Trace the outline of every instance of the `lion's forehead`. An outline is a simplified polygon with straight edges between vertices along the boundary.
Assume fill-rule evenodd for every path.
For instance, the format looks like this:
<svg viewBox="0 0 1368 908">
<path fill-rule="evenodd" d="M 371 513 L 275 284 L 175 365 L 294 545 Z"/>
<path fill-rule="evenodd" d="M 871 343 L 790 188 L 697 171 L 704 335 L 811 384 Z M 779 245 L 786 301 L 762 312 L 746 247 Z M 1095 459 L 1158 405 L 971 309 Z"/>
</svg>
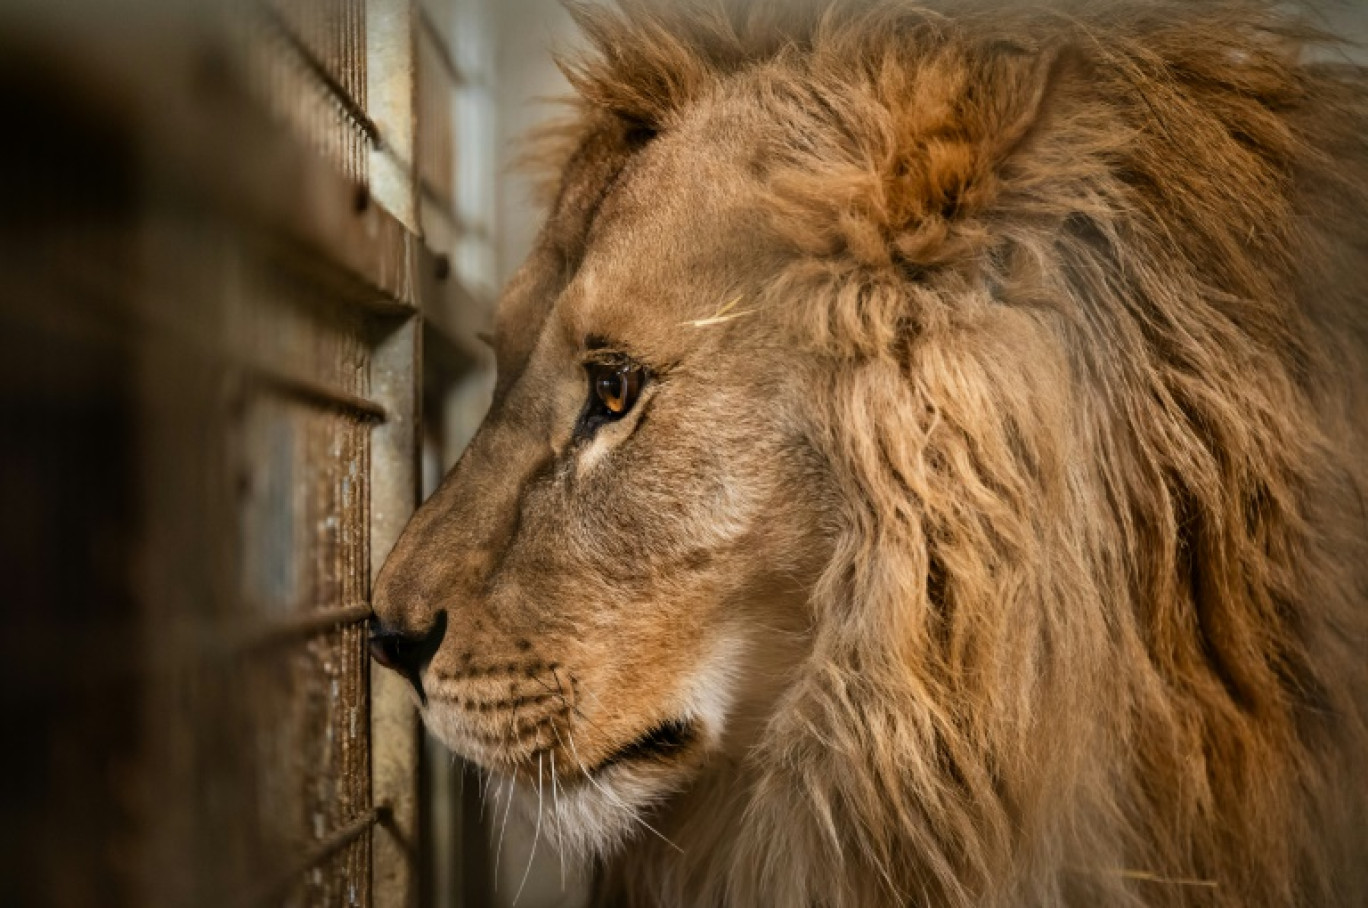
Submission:
<svg viewBox="0 0 1368 908">
<path fill-rule="evenodd" d="M 615 215 L 588 250 L 579 269 L 556 299 L 550 318 L 537 331 L 553 333 L 570 349 L 582 346 L 587 339 L 597 338 L 626 348 L 654 365 L 675 362 L 703 349 L 714 350 L 730 321 L 738 317 L 745 301 L 763 281 L 761 274 L 745 274 L 745 264 L 755 259 L 759 241 L 730 226 L 734 216 L 725 203 L 694 199 L 683 188 L 659 194 Z"/>
</svg>

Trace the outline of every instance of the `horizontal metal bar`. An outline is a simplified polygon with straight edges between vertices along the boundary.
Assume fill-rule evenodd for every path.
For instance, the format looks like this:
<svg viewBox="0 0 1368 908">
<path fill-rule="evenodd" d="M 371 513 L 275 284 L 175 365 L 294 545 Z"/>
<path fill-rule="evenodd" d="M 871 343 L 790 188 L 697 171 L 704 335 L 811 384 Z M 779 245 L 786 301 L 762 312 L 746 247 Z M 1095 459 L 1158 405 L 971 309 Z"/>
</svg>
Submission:
<svg viewBox="0 0 1368 908">
<path fill-rule="evenodd" d="M 267 3 L 258 3 L 257 6 L 315 76 L 328 90 L 374 145 L 379 146 L 381 139 L 378 127 L 370 118 L 365 110 L 350 94 L 276 9 Z"/>
<path fill-rule="evenodd" d="M 380 810 L 372 808 L 360 816 L 327 834 L 289 868 L 267 884 L 254 890 L 242 903 L 249 905 L 279 904 L 299 882 L 303 875 L 366 834 L 380 820 Z"/>
<path fill-rule="evenodd" d="M 338 628 L 358 625 L 368 620 L 373 612 L 369 603 L 361 603 L 290 614 L 278 619 L 257 619 L 199 622 L 187 622 L 171 630 L 167 639 L 184 643 L 175 647 L 165 668 L 182 668 L 217 660 L 238 658 L 258 651 L 291 644 Z M 260 613 L 262 608 L 248 603 L 249 610 Z"/>
<path fill-rule="evenodd" d="M 133 622 L 101 622 L 78 625 L 69 622 L 21 623 L 6 630 L 16 642 L 10 657 L 0 665 L 0 681 L 13 689 L 51 692 L 67 685 L 114 678 L 133 677 L 146 673 L 178 672 L 294 643 L 335 629 L 363 624 L 373 613 L 369 604 L 364 602 L 288 615 L 278 620 L 250 619 L 187 620 L 164 627 L 153 639 L 156 644 L 151 650 Z M 79 675 L 63 670 L 44 656 L 59 644 L 69 663 L 83 666 Z M 244 609 L 262 612 L 262 607 L 246 602 Z"/>
<path fill-rule="evenodd" d="M 362 815 L 320 839 L 315 846 L 298 864 L 300 872 L 316 866 L 362 836 L 379 821 L 380 811 L 376 808 L 371 808 Z"/>
<path fill-rule="evenodd" d="M 288 395 L 329 408 L 345 411 L 359 418 L 373 422 L 385 422 L 388 418 L 388 411 L 381 405 L 368 399 L 332 388 L 326 385 L 302 378 L 283 375 L 275 371 L 253 370 L 252 378 L 268 387 Z"/>
<path fill-rule="evenodd" d="M 279 621 L 263 623 L 238 632 L 233 643 L 238 648 L 249 649 L 273 645 L 307 637 L 342 626 L 358 624 L 368 620 L 372 613 L 371 605 L 364 603 L 354 605 L 302 613 Z"/>
</svg>

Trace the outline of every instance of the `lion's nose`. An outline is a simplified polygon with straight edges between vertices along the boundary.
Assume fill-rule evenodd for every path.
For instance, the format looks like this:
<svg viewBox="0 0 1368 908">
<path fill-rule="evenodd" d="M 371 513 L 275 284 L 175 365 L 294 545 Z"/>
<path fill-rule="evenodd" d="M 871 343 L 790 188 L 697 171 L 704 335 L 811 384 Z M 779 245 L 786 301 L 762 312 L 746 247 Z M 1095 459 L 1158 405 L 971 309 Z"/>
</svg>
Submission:
<svg viewBox="0 0 1368 908">
<path fill-rule="evenodd" d="M 370 639 L 370 649 L 372 656 L 378 663 L 403 675 L 414 687 L 422 700 L 426 700 L 421 681 L 421 672 L 440 647 L 447 625 L 446 612 L 438 612 L 434 623 L 427 631 L 418 633 L 390 626 L 378 618 L 373 621 Z"/>
</svg>

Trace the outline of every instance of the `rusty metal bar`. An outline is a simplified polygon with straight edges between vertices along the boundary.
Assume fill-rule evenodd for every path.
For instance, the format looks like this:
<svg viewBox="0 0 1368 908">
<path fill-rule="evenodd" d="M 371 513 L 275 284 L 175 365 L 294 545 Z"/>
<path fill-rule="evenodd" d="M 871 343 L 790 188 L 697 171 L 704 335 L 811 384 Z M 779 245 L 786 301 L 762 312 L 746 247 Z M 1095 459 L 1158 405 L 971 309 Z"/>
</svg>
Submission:
<svg viewBox="0 0 1368 908">
<path fill-rule="evenodd" d="M 415 904 L 419 806 L 413 762 L 418 721 L 403 682 L 379 684 L 373 721 L 365 629 L 369 577 L 415 503 L 422 292 L 438 286 L 444 299 L 461 291 L 453 275 L 437 281 L 435 259 L 386 202 L 414 189 L 406 169 L 413 111 L 369 110 L 341 88 L 354 80 L 330 62 L 333 23 L 311 6 L 297 18 L 284 0 L 253 20 L 250 33 L 287 73 L 311 80 L 306 126 L 329 130 L 327 146 L 392 158 L 397 191 L 349 179 L 303 142 L 317 135 L 281 126 L 234 65 L 232 35 L 135 27 L 105 28 L 100 17 L 73 17 L 89 36 L 53 52 L 97 96 L 100 125 L 129 143 L 130 198 L 117 223 L 43 241 L 45 272 L 20 279 L 41 283 L 32 312 L 59 325 L 59 340 L 36 348 L 75 374 L 92 348 L 110 351 L 96 386 L 99 419 L 77 419 L 76 452 L 109 443 L 109 464 L 94 475 L 116 492 L 62 513 L 109 557 L 144 565 L 136 580 L 97 563 L 73 600 L 115 604 L 67 619 L 59 608 L 19 639 L 36 641 L 6 665 L 47 696 L 76 674 L 61 696 L 127 732 L 81 737 L 95 743 L 61 782 L 77 786 L 72 810 L 40 804 L 22 816 L 67 825 L 90 802 L 98 821 L 107 801 L 132 817 L 128 834 L 95 827 L 88 846 L 34 847 L 38 898 L 61 873 L 121 904 L 344 904 L 338 893 L 385 908 Z M 391 21 L 396 54 L 411 56 L 409 0 L 348 5 L 348 26 Z M 100 774 L 104 754 L 124 743 L 116 782 Z M 392 95 L 413 95 L 410 67 L 397 66 Z M 43 660 L 54 648 L 90 650 L 92 659 Z M 64 470 L 44 468 L 45 488 L 64 489 Z M 358 65 L 370 55 L 351 40 L 342 47 Z M 105 689 L 122 689 L 114 709 L 103 709 Z M 64 436 L 54 431 L 40 452 L 50 456 Z M 372 770 L 370 729 L 383 731 Z"/>
<path fill-rule="evenodd" d="M 278 620 L 187 622 L 178 623 L 167 632 L 168 639 L 182 641 L 183 647 L 161 667 L 163 671 L 198 666 L 219 659 L 231 659 L 274 647 L 285 646 L 325 633 L 362 624 L 371 618 L 372 610 L 368 602 L 298 613 Z M 101 644 L 107 645 L 107 640 L 91 639 L 85 646 L 96 652 Z"/>
<path fill-rule="evenodd" d="M 383 406 L 368 399 L 337 390 L 326 385 L 301 378 L 283 375 L 277 372 L 254 371 L 253 378 L 266 386 L 311 403 L 346 412 L 370 422 L 383 423 L 388 419 L 389 414 Z"/>
<path fill-rule="evenodd" d="M 357 818 L 327 834 L 289 868 L 267 884 L 256 889 L 243 901 L 243 905 L 276 905 L 282 902 L 290 890 L 305 873 L 368 833 L 379 822 L 382 811 L 378 808 L 371 808 Z"/>
<path fill-rule="evenodd" d="M 243 630 L 232 636 L 234 645 L 242 649 L 250 649 L 290 642 L 347 625 L 358 624 L 367 621 L 373 612 L 368 602 L 353 605 L 298 614 L 287 619 L 263 624 Z"/>
<path fill-rule="evenodd" d="M 337 829 L 319 841 L 315 846 L 298 865 L 300 873 L 315 866 L 360 837 L 379 821 L 381 813 L 380 808 L 373 808 L 351 822 Z"/>
<path fill-rule="evenodd" d="M 273 243 L 284 240 L 295 250 L 337 274 L 357 281 L 366 308 L 386 312 L 416 309 L 412 275 L 422 242 L 415 235 L 412 215 L 373 173 L 369 187 L 357 184 L 332 167 L 318 166 L 315 155 L 276 125 L 268 114 L 252 102 L 223 67 L 208 67 L 205 60 L 222 60 L 229 52 L 226 42 L 209 37 L 172 40 L 161 30 L 118 29 L 116 51 L 85 55 L 60 42 L 40 41 L 32 53 L 54 66 L 85 74 L 85 83 L 99 86 L 107 101 L 111 126 L 137 132 L 140 147 L 153 151 L 156 167 L 148 166 L 149 194 L 203 204 Z M 411 155 L 411 142 L 397 135 L 382 144 L 403 161 Z M 167 74 L 204 70 L 221 74 L 196 80 L 168 78 Z M 382 105 L 370 121 L 372 127 L 381 126 Z M 88 41 L 107 40 L 103 32 Z M 376 74 L 376 85 L 389 84 Z M 382 5 L 371 0 L 368 10 Z"/>
</svg>

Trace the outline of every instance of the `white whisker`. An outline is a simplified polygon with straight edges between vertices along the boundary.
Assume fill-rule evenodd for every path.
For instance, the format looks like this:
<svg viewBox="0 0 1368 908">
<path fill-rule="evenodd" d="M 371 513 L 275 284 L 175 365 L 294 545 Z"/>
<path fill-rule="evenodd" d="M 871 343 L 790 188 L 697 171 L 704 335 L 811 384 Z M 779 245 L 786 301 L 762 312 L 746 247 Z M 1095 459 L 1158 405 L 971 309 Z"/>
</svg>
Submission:
<svg viewBox="0 0 1368 908">
<path fill-rule="evenodd" d="M 495 790 L 494 781 L 481 772 L 481 805 L 480 820 L 483 825 L 485 809 L 490 797 L 491 790 Z M 497 804 L 497 795 L 494 802 Z"/>
<path fill-rule="evenodd" d="M 687 852 L 640 817 L 635 810 L 624 802 L 614 794 L 603 787 L 595 780 L 586 767 L 578 752 L 570 729 L 566 728 L 572 752 L 586 780 L 608 799 L 622 809 L 627 812 L 628 817 L 656 836 L 662 841 L 683 855 Z"/>
<path fill-rule="evenodd" d="M 553 796 L 553 811 L 556 821 L 556 843 L 559 860 L 561 892 L 564 893 L 566 884 L 565 873 L 565 859 L 564 855 L 565 843 L 560 806 L 557 794 L 557 775 L 554 756 L 556 751 L 550 750 L 550 767 Z"/>
<path fill-rule="evenodd" d="M 734 311 L 736 306 L 742 301 L 743 297 L 739 295 L 723 305 L 713 316 L 684 322 L 680 326 L 705 327 L 720 324 L 745 315 L 750 314 L 757 310 L 751 309 Z"/>
<path fill-rule="evenodd" d="M 513 797 L 514 779 L 511 775 L 509 778 L 508 791 L 503 819 L 496 852 L 496 858 L 494 868 L 494 883 L 497 890 L 499 880 L 499 869 L 504 838 L 506 834 L 508 821 L 511 810 L 511 804 Z"/>
<path fill-rule="evenodd" d="M 498 874 L 502 848 L 506 833 L 513 795 L 516 775 L 516 765 L 509 777 L 508 795 L 497 848 L 494 869 L 495 888 L 497 889 L 499 879 Z M 517 715 L 517 707 L 515 704 L 511 715 L 507 735 L 511 747 L 516 747 L 517 739 L 516 729 Z"/>
<path fill-rule="evenodd" d="M 538 782 L 537 791 L 538 795 L 537 818 L 534 833 L 534 839 L 525 870 L 513 902 L 513 908 L 516 907 L 531 871 L 533 864 L 539 839 L 542 820 L 542 810 L 543 782 L 542 769 L 543 763 L 541 754 L 538 753 Z"/>
</svg>

